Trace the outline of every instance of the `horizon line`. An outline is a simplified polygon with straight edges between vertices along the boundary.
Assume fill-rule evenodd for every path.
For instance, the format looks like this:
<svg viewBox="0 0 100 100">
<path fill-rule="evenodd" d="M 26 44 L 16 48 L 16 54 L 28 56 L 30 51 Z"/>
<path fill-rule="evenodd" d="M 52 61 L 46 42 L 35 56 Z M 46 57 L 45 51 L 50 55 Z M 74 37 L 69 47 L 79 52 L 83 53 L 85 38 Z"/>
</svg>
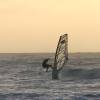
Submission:
<svg viewBox="0 0 100 100">
<path fill-rule="evenodd" d="M 0 52 L 0 54 L 22 54 L 20 53 L 25 54 L 30 54 L 35 53 L 33 54 L 38 53 L 56 53 L 54 52 Z M 100 53 L 99 51 L 97 52 L 89 52 L 83 51 L 85 52 L 69 52 L 69 54 L 72 53 Z"/>
</svg>

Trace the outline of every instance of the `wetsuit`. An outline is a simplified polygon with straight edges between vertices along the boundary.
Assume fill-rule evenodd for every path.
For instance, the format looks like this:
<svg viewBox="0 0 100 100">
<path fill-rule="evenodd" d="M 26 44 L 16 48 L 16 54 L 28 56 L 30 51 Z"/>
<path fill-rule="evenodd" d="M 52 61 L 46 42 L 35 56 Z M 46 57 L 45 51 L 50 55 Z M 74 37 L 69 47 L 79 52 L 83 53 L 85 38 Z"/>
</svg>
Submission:
<svg viewBox="0 0 100 100">
<path fill-rule="evenodd" d="M 49 58 L 46 59 L 45 58 L 42 64 L 42 67 L 46 69 L 46 72 L 48 72 L 48 69 L 52 66 L 48 64 L 48 62 Z"/>
</svg>

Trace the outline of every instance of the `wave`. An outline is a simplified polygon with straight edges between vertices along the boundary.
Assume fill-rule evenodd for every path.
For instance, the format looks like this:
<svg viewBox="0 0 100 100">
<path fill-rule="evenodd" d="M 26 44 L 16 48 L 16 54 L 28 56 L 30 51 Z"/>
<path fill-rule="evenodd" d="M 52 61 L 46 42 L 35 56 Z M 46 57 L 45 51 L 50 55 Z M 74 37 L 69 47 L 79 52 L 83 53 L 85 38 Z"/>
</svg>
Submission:
<svg viewBox="0 0 100 100">
<path fill-rule="evenodd" d="M 0 100 L 31 100 L 35 99 L 36 100 L 41 100 L 38 98 L 44 97 L 42 96 L 47 96 L 45 94 L 41 94 L 33 93 L 12 93 L 6 94 L 0 93 Z"/>
<path fill-rule="evenodd" d="M 100 77 L 100 69 L 99 68 L 91 69 L 85 69 L 80 68 L 76 69 L 64 69 L 62 73 L 62 77 L 67 78 L 80 79 L 99 79 Z"/>
</svg>

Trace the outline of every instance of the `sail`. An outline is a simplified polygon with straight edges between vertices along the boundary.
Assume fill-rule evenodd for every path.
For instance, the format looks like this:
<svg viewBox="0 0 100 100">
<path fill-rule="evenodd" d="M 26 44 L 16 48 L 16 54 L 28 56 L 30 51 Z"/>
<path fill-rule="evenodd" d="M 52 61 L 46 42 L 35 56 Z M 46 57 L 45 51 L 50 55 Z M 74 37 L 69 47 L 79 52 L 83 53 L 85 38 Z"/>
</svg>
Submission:
<svg viewBox="0 0 100 100">
<path fill-rule="evenodd" d="M 55 55 L 54 66 L 55 68 L 56 66 L 58 70 L 62 68 L 63 67 L 65 63 L 68 58 L 68 36 L 69 35 L 65 34 L 61 36 L 60 37 L 56 51 Z"/>
</svg>

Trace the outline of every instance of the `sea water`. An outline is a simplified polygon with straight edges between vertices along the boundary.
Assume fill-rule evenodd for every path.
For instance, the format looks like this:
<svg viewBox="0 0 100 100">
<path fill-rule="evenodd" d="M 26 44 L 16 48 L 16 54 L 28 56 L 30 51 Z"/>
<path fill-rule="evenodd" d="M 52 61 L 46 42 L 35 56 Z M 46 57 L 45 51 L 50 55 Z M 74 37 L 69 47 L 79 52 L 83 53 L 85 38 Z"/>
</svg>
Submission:
<svg viewBox="0 0 100 100">
<path fill-rule="evenodd" d="M 51 75 L 52 70 L 50 68 L 49 72 L 45 72 L 43 69 L 41 64 L 42 64 L 43 59 L 48 58 L 50 58 L 50 62 L 48 62 L 52 64 L 54 59 L 54 54 L 46 53 L 32 53 L 28 54 L 22 53 L 24 54 L 19 54 L 15 53 L 17 54 L 0 54 L 0 100 L 100 100 L 100 53 L 77 53 L 69 54 L 69 60 L 63 68 L 59 75 L 60 79 L 58 80 L 52 80 Z"/>
</svg>

